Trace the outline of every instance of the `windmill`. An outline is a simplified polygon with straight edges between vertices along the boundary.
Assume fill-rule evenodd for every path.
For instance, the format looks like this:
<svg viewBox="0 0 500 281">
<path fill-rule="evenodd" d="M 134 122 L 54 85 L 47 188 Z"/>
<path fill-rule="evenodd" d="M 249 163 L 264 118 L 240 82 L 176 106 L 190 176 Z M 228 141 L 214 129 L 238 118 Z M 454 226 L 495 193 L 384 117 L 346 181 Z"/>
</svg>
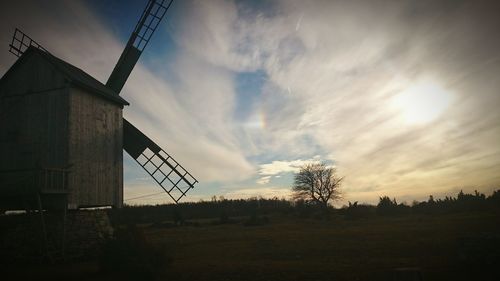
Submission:
<svg viewBox="0 0 500 281">
<path fill-rule="evenodd" d="M 156 143 L 130 122 L 122 117 L 122 110 L 128 103 L 119 95 L 134 67 L 173 1 L 161 0 L 149 0 L 127 43 L 125 48 L 105 85 L 78 68 L 56 57 L 20 30 L 15 30 L 9 51 L 19 58 L 0 80 L 0 190 L 0 207 L 7 209 L 36 204 L 39 209 L 46 208 L 63 205 L 70 208 L 105 206 L 121 207 L 123 200 L 123 149 L 127 152 L 158 184 L 176 203 L 198 182 L 186 169 Z"/>
</svg>

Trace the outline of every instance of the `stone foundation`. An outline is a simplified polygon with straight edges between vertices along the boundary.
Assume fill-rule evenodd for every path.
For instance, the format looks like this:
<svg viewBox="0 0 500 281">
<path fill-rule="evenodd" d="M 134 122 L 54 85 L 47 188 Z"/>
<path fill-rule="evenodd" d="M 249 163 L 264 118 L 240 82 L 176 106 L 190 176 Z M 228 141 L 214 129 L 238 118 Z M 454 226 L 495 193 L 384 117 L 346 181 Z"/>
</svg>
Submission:
<svg viewBox="0 0 500 281">
<path fill-rule="evenodd" d="M 73 210 L 67 212 L 64 226 L 63 221 L 63 212 L 44 212 L 43 216 L 47 236 L 43 235 L 41 217 L 39 213 L 11 215 L 4 215 L 0 216 L 0 261 L 30 260 L 35 262 L 45 259 L 53 260 L 66 259 L 82 259 L 95 257 L 98 255 L 102 245 L 107 239 L 113 235 L 113 230 L 106 211 L 102 210 Z"/>
</svg>

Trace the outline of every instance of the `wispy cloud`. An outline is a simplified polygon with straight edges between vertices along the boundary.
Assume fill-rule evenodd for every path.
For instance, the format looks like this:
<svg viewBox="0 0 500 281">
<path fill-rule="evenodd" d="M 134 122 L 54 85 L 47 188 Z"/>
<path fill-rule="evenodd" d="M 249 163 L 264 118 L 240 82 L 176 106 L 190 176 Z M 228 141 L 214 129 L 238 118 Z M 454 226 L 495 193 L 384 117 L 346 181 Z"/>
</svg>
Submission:
<svg viewBox="0 0 500 281">
<path fill-rule="evenodd" d="M 260 177 L 257 181 L 257 184 L 263 185 L 269 183 L 271 178 L 271 176 L 262 176 L 264 177 Z"/>
<path fill-rule="evenodd" d="M 263 176 L 278 175 L 282 173 L 295 172 L 299 171 L 300 167 L 306 164 L 311 163 L 315 163 L 320 161 L 321 156 L 318 155 L 313 158 L 304 160 L 299 159 L 290 161 L 273 161 L 270 163 L 265 164 L 261 164 L 258 173 Z"/>
<path fill-rule="evenodd" d="M 316 156 L 310 159 L 302 160 L 301 159 L 289 161 L 273 161 L 270 163 L 260 164 L 259 167 L 258 173 L 261 177 L 256 182 L 261 185 L 269 183 L 272 177 L 279 178 L 282 174 L 289 173 L 295 173 L 299 171 L 301 167 L 307 164 L 312 163 L 318 163 L 322 160 L 320 155 L 316 155 Z"/>
<path fill-rule="evenodd" d="M 274 198 L 274 197 L 282 199 L 281 198 L 289 199 L 292 191 L 288 188 L 280 187 L 270 187 L 252 188 L 239 188 L 238 190 L 230 191 L 225 193 L 224 197 L 228 199 L 246 199 L 254 197 Z"/>
<path fill-rule="evenodd" d="M 331 1 L 317 1 L 309 3 L 281 1 L 276 13 L 256 13 L 254 17 L 239 17 L 237 7 L 223 3 L 216 4 L 208 11 L 194 7 L 198 16 L 187 24 L 193 32 L 184 37 L 189 44 L 190 50 L 213 64 L 234 71 L 253 69 L 264 69 L 269 79 L 263 89 L 262 110 L 268 130 L 264 135 L 250 135 L 259 146 L 260 152 L 287 156 L 300 155 L 316 144 L 329 153 L 322 156 L 336 161 L 340 173 L 346 174 L 345 189 L 353 195 L 376 200 L 377 194 L 412 195 L 420 198 L 438 190 L 450 189 L 463 184 L 475 184 L 485 187 L 495 181 L 500 158 L 496 157 L 500 149 L 492 142 L 500 137 L 499 116 L 494 107 L 500 103 L 496 92 L 499 87 L 498 80 L 490 76 L 499 71 L 498 54 L 495 50 L 500 44 L 492 23 L 499 21 L 491 11 L 473 3 L 449 3 L 430 1 L 390 4 L 385 1 L 354 3 Z M 452 94 L 453 102 L 437 119 L 424 124 L 411 124 L 404 121 L 403 112 L 393 106 L 395 100 L 411 83 L 430 76 Z M 259 175 L 264 176 L 295 171 L 298 166 L 284 161 L 276 161 L 259 166 Z M 461 173 L 471 173 L 465 181 L 457 176 Z M 310 136 L 313 141 L 301 142 L 303 136 Z M 486 156 L 479 162 L 472 160 L 482 155 Z M 465 136 L 464 131 L 478 132 Z"/>
<path fill-rule="evenodd" d="M 264 11 L 252 6 L 252 1 L 182 1 L 174 31 L 168 30 L 177 47 L 174 58 L 163 63 L 164 54 L 158 53 L 155 64 L 139 64 L 126 85 L 124 96 L 133 104 L 125 110 L 125 115 L 188 167 L 205 183 L 226 183 L 241 186 L 241 182 L 250 180 L 259 184 L 259 188 L 243 187 L 231 191 L 231 196 L 262 192 L 279 176 L 294 172 L 306 161 L 319 154 L 321 159 L 334 161 L 340 174 L 344 176 L 345 199 L 373 202 L 382 194 L 420 199 L 462 186 L 475 187 L 483 191 L 500 184 L 500 114 L 499 107 L 500 37 L 500 19 L 490 6 L 496 3 L 468 1 L 415 1 L 394 3 L 382 1 L 274 1 Z M 57 55 L 77 65 L 103 81 L 107 78 L 123 47 L 114 34 L 83 2 L 59 2 L 54 10 L 32 0 L 29 12 L 20 3 L 2 10 L 1 41 L 8 42 L 8 36 L 18 22 L 17 14 L 27 14 L 31 19 L 19 25 Z M 451 94 L 450 104 L 433 118 L 419 124 L 405 121 L 403 109 L 393 106 L 396 99 L 413 83 L 429 78 Z M 255 71 L 263 72 L 266 77 L 249 112 L 253 126 L 246 126 L 245 120 L 233 120 L 238 94 L 235 83 L 237 75 Z M 15 59 L 0 51 L 0 71 L 4 71 Z M 191 195 L 203 196 L 203 185 Z M 274 189 L 283 192 L 288 188 Z"/>
</svg>

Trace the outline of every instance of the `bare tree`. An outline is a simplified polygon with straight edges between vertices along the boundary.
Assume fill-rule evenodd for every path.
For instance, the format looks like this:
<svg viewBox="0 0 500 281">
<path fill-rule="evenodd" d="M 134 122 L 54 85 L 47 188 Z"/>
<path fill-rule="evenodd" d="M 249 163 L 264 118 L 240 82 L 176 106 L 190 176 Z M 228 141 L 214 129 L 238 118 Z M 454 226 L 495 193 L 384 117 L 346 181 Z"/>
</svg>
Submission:
<svg viewBox="0 0 500 281">
<path fill-rule="evenodd" d="M 343 177 L 339 177 L 336 172 L 336 169 L 324 163 L 309 163 L 311 164 L 306 164 L 301 167 L 299 172 L 294 175 L 294 184 L 292 189 L 294 197 L 297 201 L 299 199 L 317 203 L 326 208 L 330 201 L 341 199 L 341 194 L 339 190 Z"/>
</svg>

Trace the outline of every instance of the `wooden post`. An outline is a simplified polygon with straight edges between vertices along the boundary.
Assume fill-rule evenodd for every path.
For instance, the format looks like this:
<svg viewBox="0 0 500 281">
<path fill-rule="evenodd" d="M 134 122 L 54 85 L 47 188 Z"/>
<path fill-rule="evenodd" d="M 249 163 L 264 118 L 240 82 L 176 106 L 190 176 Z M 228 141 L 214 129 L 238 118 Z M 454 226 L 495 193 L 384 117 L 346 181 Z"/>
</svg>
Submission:
<svg viewBox="0 0 500 281">
<path fill-rule="evenodd" d="M 396 268 L 393 272 L 393 280 L 396 281 L 423 281 L 422 276 L 420 268 L 416 267 L 407 267 L 405 268 Z"/>
<path fill-rule="evenodd" d="M 66 233 L 66 225 L 67 205 L 67 195 L 64 195 L 63 203 L 64 205 L 62 211 L 62 228 L 61 247 L 61 253 L 63 261 L 67 260 L 66 259 L 65 253 Z"/>
<path fill-rule="evenodd" d="M 43 212 L 43 208 L 41 199 L 40 192 L 37 192 L 37 200 L 40 218 L 42 233 L 42 241 L 44 250 L 43 250 L 49 259 L 52 261 L 52 260 L 49 253 L 48 244 L 47 232 L 44 217 Z"/>
</svg>

